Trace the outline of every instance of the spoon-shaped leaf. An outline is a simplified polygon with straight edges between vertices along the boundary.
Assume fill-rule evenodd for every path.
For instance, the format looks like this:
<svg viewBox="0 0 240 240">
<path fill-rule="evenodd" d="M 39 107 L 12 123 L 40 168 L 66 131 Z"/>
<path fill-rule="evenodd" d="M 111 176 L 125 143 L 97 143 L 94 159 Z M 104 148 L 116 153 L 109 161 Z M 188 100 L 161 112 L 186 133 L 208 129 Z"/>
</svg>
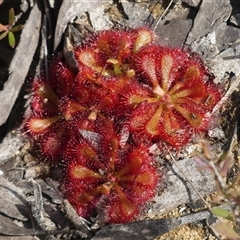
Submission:
<svg viewBox="0 0 240 240">
<path fill-rule="evenodd" d="M 4 32 L 0 35 L 0 40 L 1 40 L 7 36 L 8 32 L 8 31 Z"/>
<path fill-rule="evenodd" d="M 4 25 L 0 24 L 0 32 L 5 31 L 9 30 L 8 29 L 8 25 Z"/>
<path fill-rule="evenodd" d="M 9 11 L 9 19 L 8 20 L 10 28 L 12 27 L 14 23 L 15 17 L 14 9 L 12 7 Z"/>
<path fill-rule="evenodd" d="M 217 223 L 213 226 L 212 227 L 213 229 L 222 235 L 230 239 L 235 240 L 239 240 L 240 238 L 240 237 L 235 231 L 235 230 L 231 228 L 228 224 L 219 222 Z"/>
<path fill-rule="evenodd" d="M 8 35 L 9 44 L 13 49 L 15 46 L 15 42 L 16 44 L 14 34 L 11 32 L 9 32 Z"/>
<path fill-rule="evenodd" d="M 235 221 L 234 220 L 230 212 L 229 211 L 219 207 L 215 207 L 211 209 L 211 211 L 214 215 L 227 219 L 231 221 Z"/>
<path fill-rule="evenodd" d="M 8 31 L 12 32 L 15 32 L 20 31 L 23 27 L 22 23 L 21 25 L 20 25 L 15 26 Z"/>
</svg>

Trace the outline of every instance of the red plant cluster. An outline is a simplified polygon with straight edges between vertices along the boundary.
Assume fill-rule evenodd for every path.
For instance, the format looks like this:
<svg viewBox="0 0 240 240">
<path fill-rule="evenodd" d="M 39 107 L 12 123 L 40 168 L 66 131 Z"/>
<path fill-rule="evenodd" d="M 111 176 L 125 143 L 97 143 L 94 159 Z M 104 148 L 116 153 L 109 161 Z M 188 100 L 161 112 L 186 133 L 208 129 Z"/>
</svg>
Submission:
<svg viewBox="0 0 240 240">
<path fill-rule="evenodd" d="M 158 175 L 151 156 L 149 155 L 147 146 L 141 145 L 133 147 L 128 142 L 122 147 L 118 136 L 114 135 L 100 136 L 99 143 L 95 146 L 88 142 L 82 140 L 69 142 L 70 148 L 68 152 L 69 159 L 69 164 L 67 168 L 67 180 L 65 184 L 66 196 L 76 208 L 77 212 L 84 217 L 89 216 L 94 208 L 98 205 L 98 208 L 102 208 L 105 218 L 108 222 L 113 223 L 125 222 L 133 220 L 133 217 L 139 214 L 140 208 L 143 204 L 150 200 L 154 197 L 158 180 Z"/>
<path fill-rule="evenodd" d="M 213 76 L 207 71 L 199 57 L 187 51 L 162 46 L 155 44 L 152 31 L 146 28 L 140 28 L 133 30 L 110 30 L 102 31 L 87 38 L 84 44 L 75 47 L 74 52 L 78 67 L 78 71 L 71 70 L 62 60 L 55 60 L 51 65 L 49 71 L 49 80 L 44 76 L 34 80 L 30 116 L 26 118 L 25 129 L 32 138 L 40 151 L 42 156 L 53 164 L 58 164 L 59 160 L 64 160 L 64 194 L 80 215 L 88 218 L 96 209 L 102 213 L 106 222 L 113 223 L 132 221 L 141 211 L 144 205 L 153 198 L 157 188 L 157 184 L 161 177 L 153 158 L 148 149 L 154 143 L 164 142 L 168 145 L 178 149 L 188 143 L 194 133 L 202 132 L 207 129 L 211 118 L 211 111 L 221 97 L 219 90 L 213 82 Z"/>
</svg>

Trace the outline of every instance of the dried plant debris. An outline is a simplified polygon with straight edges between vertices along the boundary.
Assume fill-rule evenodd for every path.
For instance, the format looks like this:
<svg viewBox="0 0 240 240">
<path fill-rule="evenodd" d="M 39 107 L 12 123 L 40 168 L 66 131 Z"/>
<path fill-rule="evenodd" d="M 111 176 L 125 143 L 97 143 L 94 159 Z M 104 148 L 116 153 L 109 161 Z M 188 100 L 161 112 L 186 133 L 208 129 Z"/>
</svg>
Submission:
<svg viewBox="0 0 240 240">
<path fill-rule="evenodd" d="M 200 6 L 199 11 L 194 21 L 193 27 L 190 32 L 187 40 L 187 44 L 190 44 L 195 40 L 205 35 L 211 31 L 217 26 L 221 24 L 222 22 L 226 22 L 229 18 L 231 14 L 231 10 L 232 10 L 229 0 L 219 0 L 218 2 L 204 1 L 203 0 Z"/>
<path fill-rule="evenodd" d="M 13 236 L 48 235 L 59 235 L 66 234 L 66 239 L 71 235 L 86 237 L 86 234 L 76 230 L 70 230 L 71 225 L 70 222 L 65 219 L 63 211 L 59 204 L 53 204 L 42 195 L 41 185 L 47 185 L 42 183 L 42 180 L 38 181 L 32 180 L 22 180 L 18 187 L 17 187 L 1 176 L 0 179 L 0 199 L 2 203 L 0 210 L 0 234 Z"/>
<path fill-rule="evenodd" d="M 25 221 L 29 219 L 29 206 L 21 189 L 12 184 L 7 180 L 3 177 L 1 175 L 0 180 L 0 197 L 1 205 L 0 212 L 5 214 L 5 215 L 10 217 L 14 219 L 19 219 L 17 220 Z"/>
<path fill-rule="evenodd" d="M 79 1 L 69 0 L 71 1 L 65 1 L 63 2 L 59 11 L 58 18 L 56 25 L 55 38 L 54 48 L 56 49 L 59 43 L 66 28 L 68 23 L 77 16 L 78 16 L 92 9 L 98 9 L 99 6 L 110 2 L 110 0 L 101 0 L 99 1 L 87 2 L 83 0 Z"/>
<path fill-rule="evenodd" d="M 200 170 L 198 165 L 191 159 L 185 159 L 177 162 L 177 166 L 173 164 L 173 166 L 168 165 L 167 168 L 169 168 L 166 175 L 166 185 L 163 192 L 158 196 L 156 197 L 155 202 L 152 206 L 150 214 L 166 213 L 173 209 L 182 204 L 195 202 L 199 197 L 193 187 L 195 187 L 197 190 L 203 197 L 215 191 L 215 187 L 213 182 L 213 177 L 210 173 L 206 171 Z M 189 184 L 188 179 L 191 179 L 193 186 Z M 187 180 L 185 176 L 188 176 Z"/>
<path fill-rule="evenodd" d="M 202 211 L 202 212 L 191 214 L 177 218 L 167 219 L 146 220 L 130 223 L 123 225 L 120 224 L 107 226 L 101 229 L 91 240 L 123 240 L 127 238 L 134 240 L 142 239 L 143 240 L 151 240 L 158 236 L 162 235 L 167 232 L 181 225 L 209 218 L 211 215 L 211 213 L 207 211 Z"/>
<path fill-rule="evenodd" d="M 11 133 L 10 131 L 0 144 L 0 167 L 10 159 L 17 155 L 24 144 L 24 139 L 22 135 L 19 131 L 12 131 Z"/>
<path fill-rule="evenodd" d="M 10 75 L 8 81 L 4 84 L 4 88 L 0 93 L 0 102 L 2 103 L 0 107 L 1 114 L 0 117 L 0 126 L 6 121 L 17 98 L 23 83 L 24 83 L 26 77 L 29 70 L 30 65 L 37 47 L 39 39 L 39 32 L 41 21 L 41 12 L 36 3 L 31 10 L 31 12 L 22 32 L 20 41 L 17 47 L 13 58 L 9 67 L 9 71 Z M 22 57 L 24 51 L 24 58 Z"/>
</svg>

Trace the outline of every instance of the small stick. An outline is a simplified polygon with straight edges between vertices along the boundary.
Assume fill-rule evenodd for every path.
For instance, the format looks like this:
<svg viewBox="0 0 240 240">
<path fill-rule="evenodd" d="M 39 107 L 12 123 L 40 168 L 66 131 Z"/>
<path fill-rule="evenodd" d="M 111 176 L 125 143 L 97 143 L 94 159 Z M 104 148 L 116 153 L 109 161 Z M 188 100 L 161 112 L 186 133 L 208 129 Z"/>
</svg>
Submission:
<svg viewBox="0 0 240 240">
<path fill-rule="evenodd" d="M 154 25 L 153 30 L 155 31 L 159 23 L 163 18 L 164 17 L 171 6 L 173 2 L 173 0 L 171 0 L 167 7 L 157 21 Z"/>
<path fill-rule="evenodd" d="M 210 212 L 211 207 L 210 206 L 201 195 L 197 189 L 195 187 L 190 180 L 186 175 L 181 169 L 178 165 L 172 154 L 169 152 L 169 154 L 174 163 L 177 168 L 189 183 L 190 184 L 192 188 L 196 193 L 199 197 L 204 203 L 207 207 Z"/>
</svg>

